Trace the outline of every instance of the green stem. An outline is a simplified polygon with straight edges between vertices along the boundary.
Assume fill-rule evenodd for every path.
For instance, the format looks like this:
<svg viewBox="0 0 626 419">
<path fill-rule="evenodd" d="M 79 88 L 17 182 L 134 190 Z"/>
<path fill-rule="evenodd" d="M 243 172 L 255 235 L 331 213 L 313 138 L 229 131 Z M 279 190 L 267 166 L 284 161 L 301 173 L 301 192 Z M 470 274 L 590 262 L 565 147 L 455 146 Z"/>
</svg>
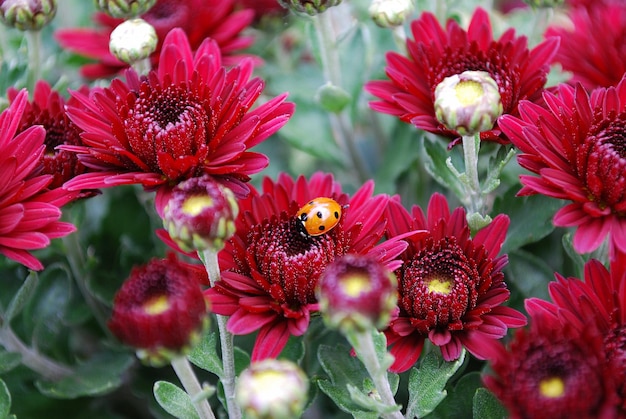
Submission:
<svg viewBox="0 0 626 419">
<path fill-rule="evenodd" d="M 356 353 L 358 357 L 365 366 L 373 382 L 382 402 L 388 406 L 397 406 L 388 378 L 386 369 L 382 367 L 380 362 L 376 353 L 374 342 L 370 332 L 356 332 L 349 338 L 354 347 Z M 381 417 L 388 419 L 403 419 L 403 416 L 398 410 L 392 413 L 381 414 Z"/>
<path fill-rule="evenodd" d="M 7 351 L 19 353 L 22 357 L 21 362 L 26 366 L 47 379 L 52 380 L 58 380 L 71 374 L 72 370 L 68 367 L 58 363 L 48 358 L 22 342 L 19 338 L 8 325 L 0 328 L 0 343 Z"/>
<path fill-rule="evenodd" d="M 41 31 L 26 31 L 25 35 L 26 37 L 28 49 L 28 60 L 27 87 L 31 96 L 32 96 L 36 82 L 40 78 L 41 70 Z"/>
<path fill-rule="evenodd" d="M 338 41 L 332 20 L 333 10 L 332 8 L 313 17 L 314 25 L 318 36 L 321 61 L 322 61 L 323 72 L 327 82 L 334 86 L 341 87 L 342 84 L 340 55 L 338 49 Z M 352 125 L 345 110 L 337 114 L 333 112 L 329 115 L 334 138 L 336 142 L 343 152 L 350 160 L 355 171 L 359 181 L 362 182 L 370 178 L 366 165 L 356 144 L 356 139 Z"/>
<path fill-rule="evenodd" d="M 467 183 L 466 181 L 467 191 L 466 202 L 464 202 L 467 207 L 469 215 L 477 213 L 482 215 L 484 208 L 484 199 L 478 176 L 478 157 L 480 146 L 480 140 L 479 133 L 475 135 L 462 137 L 462 143 L 464 156 L 465 170 L 465 174 L 467 177 Z"/>
<path fill-rule="evenodd" d="M 151 65 L 150 58 L 146 58 L 132 63 L 131 67 L 136 71 L 138 75 L 147 75 L 151 69 Z"/>
<path fill-rule="evenodd" d="M 215 419 L 215 416 L 206 398 L 196 399 L 196 396 L 203 391 L 201 386 L 187 358 L 181 356 L 176 358 L 171 361 L 172 366 L 183 386 L 185 390 L 191 397 L 195 408 L 201 419 Z"/>
<path fill-rule="evenodd" d="M 242 416 L 241 411 L 235 400 L 235 383 L 236 373 L 234 359 L 234 345 L 233 336 L 227 329 L 226 324 L 228 319 L 226 316 L 216 315 L 220 337 L 223 369 L 223 374 L 220 378 L 224 388 L 229 419 L 240 419 Z M 209 277 L 210 283 L 213 287 L 220 277 L 220 273 L 217 252 L 211 249 L 208 249 L 200 253 L 200 257 L 204 264 Z"/>
</svg>

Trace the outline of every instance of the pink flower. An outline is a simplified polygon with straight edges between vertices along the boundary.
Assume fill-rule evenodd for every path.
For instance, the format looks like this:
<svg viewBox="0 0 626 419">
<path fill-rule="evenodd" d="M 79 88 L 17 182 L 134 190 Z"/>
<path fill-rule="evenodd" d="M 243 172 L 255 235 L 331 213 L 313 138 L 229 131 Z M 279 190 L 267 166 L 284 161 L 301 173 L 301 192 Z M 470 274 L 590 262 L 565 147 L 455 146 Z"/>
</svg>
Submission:
<svg viewBox="0 0 626 419">
<path fill-rule="evenodd" d="M 61 188 L 49 189 L 48 187 L 53 180 L 53 175 L 39 174 L 42 158 L 46 147 L 44 143 L 46 132 L 41 126 L 33 126 L 16 135 L 27 105 L 28 95 L 24 89 L 15 96 L 9 108 L 0 114 L 0 186 L 0 253 L 34 270 L 43 270 L 43 265 L 30 251 L 47 247 L 51 239 L 65 236 L 75 231 L 75 227 L 69 223 L 59 221 L 62 214 L 60 208 L 76 197 L 76 193 L 69 192 Z"/>
<path fill-rule="evenodd" d="M 395 270 L 400 262 L 393 260 L 407 246 L 403 241 L 393 240 L 377 245 L 383 234 L 386 224 L 383 214 L 388 200 L 386 195 L 372 195 L 374 187 L 373 182 L 367 182 L 351 197 L 341 191 L 340 185 L 328 174 L 316 173 L 308 180 L 301 176 L 295 180 L 284 174 L 275 182 L 266 177 L 261 191 L 252 190 L 249 196 L 239 202 L 240 212 L 236 222 L 236 232 L 219 254 L 221 278 L 206 294 L 215 313 L 230 316 L 227 326 L 233 334 L 242 335 L 258 331 L 252 355 L 253 360 L 277 357 L 291 336 L 300 336 L 306 332 L 311 315 L 320 309 L 315 291 L 319 278 L 329 264 L 339 257 L 348 254 L 368 255 Z M 317 197 L 330 197 L 343 206 L 343 212 L 338 224 L 326 233 L 316 236 L 303 233 L 302 222 L 296 215 L 300 207 Z"/>
<path fill-rule="evenodd" d="M 426 214 L 416 205 L 410 213 L 396 200 L 390 202 L 387 216 L 389 235 L 392 238 L 414 230 L 426 230 L 428 234 L 406 238 L 409 245 L 406 251 L 400 255 L 403 265 L 395 271 L 398 278 L 398 313 L 392 319 L 386 333 L 391 354 L 396 358 L 390 370 L 394 372 L 405 372 L 417 362 L 426 339 L 440 347 L 445 361 L 458 360 L 463 346 L 479 359 L 490 358 L 497 339 L 504 337 L 509 327 L 519 327 L 526 324 L 526 318 L 520 312 L 502 305 L 510 296 L 502 271 L 508 260 L 506 255 L 497 256 L 505 239 L 510 219 L 505 215 L 499 215 L 471 239 L 465 211 L 461 206 L 450 213 L 446 197 L 437 193 L 431 197 Z"/>
<path fill-rule="evenodd" d="M 518 195 L 541 194 L 570 202 L 555 214 L 553 221 L 555 225 L 565 227 L 576 227 L 573 244 L 577 252 L 584 253 L 596 250 L 609 234 L 612 245 L 626 252 L 626 219 L 623 214 L 626 209 L 626 143 L 624 137 L 626 126 L 626 78 L 617 87 L 599 88 L 588 94 L 581 85 L 574 87 L 562 84 L 554 93 L 544 92 L 546 108 L 526 101 L 520 105 L 520 118 L 505 116 L 500 119 L 500 125 L 503 131 L 522 152 L 518 157 L 518 164 L 539 176 L 523 175 L 519 176 L 523 186 Z"/>
<path fill-rule="evenodd" d="M 152 67 L 158 67 L 160 60 L 160 54 L 166 35 L 175 27 L 181 28 L 188 37 L 191 49 L 195 51 L 206 38 L 213 38 L 224 55 L 225 64 L 234 65 L 244 58 L 236 53 L 254 43 L 251 37 L 242 36 L 241 32 L 252 22 L 254 14 L 251 10 L 234 11 L 236 0 L 160 0 L 146 13 L 140 16 L 155 28 L 159 41 L 156 51 L 151 55 Z M 94 64 L 88 64 L 82 67 L 81 71 L 84 76 L 91 79 L 114 76 L 129 66 L 115 57 L 109 52 L 109 40 L 111 32 L 124 20 L 111 17 L 98 11 L 94 16 L 94 20 L 103 28 L 97 29 L 79 28 L 58 30 L 54 35 L 63 48 L 98 61 Z"/>
</svg>

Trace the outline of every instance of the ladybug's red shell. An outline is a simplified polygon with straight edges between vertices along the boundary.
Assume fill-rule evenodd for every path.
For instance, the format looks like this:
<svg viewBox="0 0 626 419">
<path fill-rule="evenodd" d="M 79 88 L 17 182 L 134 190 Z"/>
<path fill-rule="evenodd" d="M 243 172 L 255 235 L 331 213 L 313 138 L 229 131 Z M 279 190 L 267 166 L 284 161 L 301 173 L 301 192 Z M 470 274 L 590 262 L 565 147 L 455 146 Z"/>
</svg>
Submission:
<svg viewBox="0 0 626 419">
<path fill-rule="evenodd" d="M 306 204 L 298 211 L 297 216 L 302 223 L 306 233 L 311 236 L 318 236 L 326 233 L 334 228 L 338 224 L 342 214 L 342 206 L 333 199 L 324 197 L 320 197 L 312 200 Z"/>
</svg>

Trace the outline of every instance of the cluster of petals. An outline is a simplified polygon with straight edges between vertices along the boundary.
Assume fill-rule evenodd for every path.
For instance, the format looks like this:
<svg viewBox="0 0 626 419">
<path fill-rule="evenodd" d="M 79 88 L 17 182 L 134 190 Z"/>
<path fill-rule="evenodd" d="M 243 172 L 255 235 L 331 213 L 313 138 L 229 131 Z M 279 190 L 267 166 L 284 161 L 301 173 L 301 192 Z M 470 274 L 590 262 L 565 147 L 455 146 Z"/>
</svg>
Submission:
<svg viewBox="0 0 626 419">
<path fill-rule="evenodd" d="M 253 360 L 277 357 L 291 336 L 300 336 L 306 332 L 312 313 L 318 312 L 319 306 L 315 292 L 318 281 L 325 268 L 337 258 L 347 254 L 369 255 L 393 270 L 401 263 L 394 258 L 407 247 L 400 238 L 379 243 L 387 226 L 383 216 L 389 197 L 385 195 L 373 195 L 374 182 L 368 181 L 350 197 L 345 193 L 331 175 L 318 172 L 312 175 L 309 180 L 302 176 L 294 179 L 282 173 L 276 182 L 265 177 L 261 191 L 253 189 L 248 197 L 239 202 L 240 212 L 236 222 L 236 232 L 219 254 L 221 278 L 206 294 L 214 313 L 230 316 L 227 325 L 232 334 L 241 335 L 258 331 L 252 355 Z M 317 197 L 329 197 L 344 207 L 338 225 L 320 236 L 303 235 L 301 223 L 297 216 L 298 209 Z"/>
<path fill-rule="evenodd" d="M 516 36 L 514 29 L 508 29 L 499 39 L 494 40 L 489 16 L 485 10 L 477 8 L 466 31 L 454 20 L 450 19 L 444 29 L 433 14 L 426 12 L 410 24 L 414 40 L 407 39 L 408 57 L 392 51 L 387 54 L 386 74 L 390 80 L 369 81 L 364 88 L 379 99 L 370 103 L 371 108 L 379 112 L 392 115 L 423 130 L 449 138 L 456 144 L 459 134 L 446 128 L 435 118 L 434 95 L 437 85 L 447 77 L 457 75 L 469 70 L 488 72 L 498 85 L 504 114 L 517 115 L 517 104 L 521 99 L 534 100 L 539 99 L 546 80 L 552 58 L 558 46 L 558 38 L 549 39 L 529 50 L 525 36 Z M 509 141 L 501 133 L 496 122 L 493 129 L 481 133 L 481 139 L 505 143 Z"/>
<path fill-rule="evenodd" d="M 568 15 L 571 21 L 571 27 L 558 26 L 554 25 L 548 28 L 545 37 L 556 37 L 561 38 L 559 48 L 554 58 L 554 62 L 559 63 L 564 71 L 571 72 L 572 78 L 568 81 L 573 84 L 580 82 L 589 90 L 594 88 L 614 86 L 618 84 L 626 72 L 626 2 L 621 1 L 610 3 L 597 2 L 593 7 L 580 7 L 570 10 Z"/>
<path fill-rule="evenodd" d="M 294 110 L 294 104 L 285 101 L 287 95 L 283 94 L 251 109 L 263 91 L 264 83 L 258 78 L 251 78 L 254 63 L 246 59 L 228 71 L 222 64 L 220 49 L 215 41 L 206 39 L 194 54 L 186 35 L 181 29 L 174 29 L 166 37 L 161 52 L 159 68 L 142 77 L 133 70 L 127 70 L 125 81 L 114 79 L 109 88 L 94 88 L 87 94 L 75 91 L 71 93 L 80 107 L 68 106 L 68 113 L 72 121 L 82 129 L 83 146 L 61 146 L 62 149 L 77 153 L 80 162 L 91 170 L 67 182 L 64 186 L 72 190 L 102 188 L 125 184 L 140 184 L 149 190 L 157 189 L 157 208 L 161 214 L 167 198 L 167 191 L 183 180 L 208 174 L 223 182 L 236 193 L 245 194 L 249 175 L 259 172 L 268 165 L 268 159 L 265 155 L 247 150 L 272 135 L 287 122 Z"/>
<path fill-rule="evenodd" d="M 254 14 L 253 10 L 235 10 L 236 0 L 158 0 L 154 6 L 140 17 L 154 27 L 159 41 L 156 50 L 151 56 L 152 67 L 159 66 L 160 54 L 166 35 L 174 28 L 180 28 L 187 34 L 192 50 L 197 49 L 207 37 L 216 41 L 225 57 L 225 64 L 230 65 L 238 63 L 244 56 L 237 53 L 253 44 L 253 39 L 240 33 L 253 21 Z M 95 21 L 100 27 L 96 29 L 85 28 L 60 29 L 54 35 L 62 47 L 80 55 L 97 60 L 98 62 L 84 65 L 81 70 L 83 76 L 92 79 L 114 76 L 129 66 L 111 54 L 109 50 L 109 41 L 111 33 L 123 20 L 109 16 L 98 11 L 94 16 Z"/>
<path fill-rule="evenodd" d="M 440 194 L 434 194 L 429 201 L 426 215 L 418 205 L 409 212 L 396 199 L 390 202 L 387 216 L 389 237 L 393 238 L 414 230 L 426 231 L 427 233 L 406 238 L 408 249 L 398 257 L 404 264 L 395 272 L 398 278 L 398 310 L 385 333 L 391 352 L 395 359 L 390 371 L 399 372 L 406 371 L 416 363 L 427 339 L 440 348 L 445 360 L 450 361 L 458 359 L 463 347 L 480 359 L 489 359 L 498 339 L 506 335 L 508 328 L 526 325 L 526 319 L 522 313 L 502 305 L 508 300 L 510 293 L 504 281 L 503 269 L 509 258 L 505 255 L 498 255 L 505 239 L 510 219 L 504 214 L 496 216 L 488 226 L 482 229 L 472 238 L 466 219 L 466 212 L 461 206 L 451 212 L 446 198 Z"/>
<path fill-rule="evenodd" d="M 53 180 L 53 175 L 41 174 L 41 160 L 46 148 L 44 142 L 46 135 L 45 129 L 40 125 L 32 126 L 16 135 L 28 102 L 28 93 L 24 90 L 16 94 L 8 108 L 0 114 L 0 178 L 2 182 L 0 186 L 0 253 L 22 264 L 32 270 L 43 270 L 43 265 L 30 251 L 48 247 L 51 239 L 65 236 L 76 230 L 71 223 L 59 221 L 62 214 L 60 208 L 75 198 L 76 194 L 60 188 L 50 189 L 49 186 Z"/>
<path fill-rule="evenodd" d="M 616 87 L 598 88 L 588 94 L 582 85 L 572 86 L 562 84 L 553 92 L 544 92 L 545 107 L 528 102 L 520 103 L 520 117 L 505 116 L 500 119 L 500 127 L 522 154 L 517 157 L 521 166 L 538 175 L 520 175 L 523 186 L 518 195 L 541 194 L 570 202 L 555 214 L 553 221 L 555 225 L 565 227 L 576 227 L 572 244 L 577 252 L 584 253 L 596 250 L 609 234 L 612 246 L 626 252 L 626 136 L 626 77 Z"/>
</svg>

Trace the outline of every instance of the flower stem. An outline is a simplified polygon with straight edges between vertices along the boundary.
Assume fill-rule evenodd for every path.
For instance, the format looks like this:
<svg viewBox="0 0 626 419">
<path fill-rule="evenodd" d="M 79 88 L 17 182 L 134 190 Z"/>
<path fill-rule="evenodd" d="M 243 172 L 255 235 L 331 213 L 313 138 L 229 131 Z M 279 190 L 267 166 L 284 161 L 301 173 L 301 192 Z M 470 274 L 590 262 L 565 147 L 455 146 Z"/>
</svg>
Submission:
<svg viewBox="0 0 626 419">
<path fill-rule="evenodd" d="M 40 77 L 41 71 L 41 31 L 26 31 L 25 36 L 27 41 L 28 53 L 28 68 L 26 86 L 31 96 L 32 96 L 36 82 Z"/>
<path fill-rule="evenodd" d="M 320 54 L 324 75 L 326 79 L 332 86 L 341 87 L 342 83 L 341 76 L 341 67 L 337 36 L 332 22 L 333 10 L 332 8 L 313 17 L 314 24 L 318 37 Z M 366 165 L 356 144 L 356 140 L 351 122 L 345 110 L 338 113 L 330 113 L 329 116 L 334 138 L 341 149 L 350 160 L 361 183 L 370 178 Z"/>
<path fill-rule="evenodd" d="M 484 198 L 482 193 L 478 176 L 478 157 L 480 146 L 480 134 L 468 136 L 462 136 L 462 144 L 464 156 L 465 170 L 465 174 L 467 178 L 466 187 L 467 187 L 466 204 L 469 214 L 481 214 L 484 209 Z"/>
<path fill-rule="evenodd" d="M 206 398 L 204 398 L 196 401 L 195 396 L 202 392 L 202 388 L 187 358 L 182 356 L 176 358 L 171 361 L 172 366 L 183 386 L 192 399 L 195 407 L 201 419 L 215 419 L 215 416 Z"/>
<path fill-rule="evenodd" d="M 7 351 L 19 353 L 22 357 L 21 362 L 26 366 L 47 379 L 52 380 L 57 380 L 62 378 L 71 374 L 72 370 L 68 367 L 58 363 L 37 352 L 36 350 L 23 343 L 13 331 L 8 324 L 0 328 L 0 345 L 4 347 Z"/>
<path fill-rule="evenodd" d="M 229 419 L 240 419 L 242 416 L 241 411 L 235 400 L 235 383 L 236 373 L 234 361 L 234 347 L 233 336 L 227 329 L 226 324 L 228 319 L 226 316 L 216 315 L 220 337 L 223 369 L 223 374 L 220 378 L 224 388 Z M 219 264 L 216 250 L 208 249 L 200 253 L 200 257 L 204 264 L 212 287 L 220 278 Z"/>
<path fill-rule="evenodd" d="M 150 58 L 145 58 L 132 63 L 131 67 L 136 71 L 138 75 L 147 75 L 151 69 L 151 65 Z"/>
<path fill-rule="evenodd" d="M 369 331 L 364 332 L 356 332 L 347 337 L 353 345 L 356 353 L 358 357 L 365 366 L 373 382 L 382 402 L 388 406 L 397 406 L 388 378 L 386 368 L 383 368 L 377 355 L 372 335 Z M 404 416 L 398 411 L 381 415 L 382 418 L 389 419 L 400 419 Z"/>
</svg>

